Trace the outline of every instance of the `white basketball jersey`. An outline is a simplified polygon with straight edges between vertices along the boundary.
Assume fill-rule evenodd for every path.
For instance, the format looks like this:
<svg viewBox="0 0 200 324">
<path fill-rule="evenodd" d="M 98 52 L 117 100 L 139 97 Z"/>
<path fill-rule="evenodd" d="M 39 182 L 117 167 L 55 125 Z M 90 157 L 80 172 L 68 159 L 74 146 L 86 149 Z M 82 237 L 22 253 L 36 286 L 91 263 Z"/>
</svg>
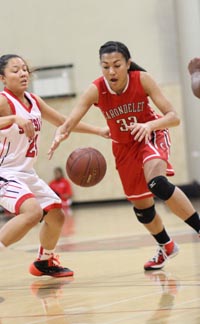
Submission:
<svg viewBox="0 0 200 324">
<path fill-rule="evenodd" d="M 5 89 L 2 93 L 1 91 L 0 94 L 6 97 L 11 108 L 13 114 L 28 120 L 31 120 L 34 126 L 35 130 L 35 135 L 34 139 L 29 140 L 24 133 L 23 129 L 21 129 L 16 123 L 3 129 L 0 129 L 0 170 L 4 171 L 9 170 L 17 171 L 28 172 L 33 168 L 34 163 L 37 159 L 38 151 L 39 136 L 41 128 L 41 113 L 35 98 L 27 92 L 24 93 L 26 97 L 30 103 L 29 109 L 16 97 L 9 90 Z"/>
</svg>

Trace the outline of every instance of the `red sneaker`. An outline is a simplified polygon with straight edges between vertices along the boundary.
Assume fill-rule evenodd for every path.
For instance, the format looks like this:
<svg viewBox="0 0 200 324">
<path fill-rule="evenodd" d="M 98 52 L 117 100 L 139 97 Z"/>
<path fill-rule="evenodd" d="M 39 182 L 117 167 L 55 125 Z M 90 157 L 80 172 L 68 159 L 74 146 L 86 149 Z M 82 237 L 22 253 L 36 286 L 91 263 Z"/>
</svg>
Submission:
<svg viewBox="0 0 200 324">
<path fill-rule="evenodd" d="M 175 257 L 178 253 L 179 252 L 179 248 L 177 244 L 173 241 L 171 239 L 171 241 L 167 243 L 164 245 L 159 245 L 156 252 L 155 256 L 144 264 L 144 270 L 155 270 L 163 268 L 168 259 Z"/>
<path fill-rule="evenodd" d="M 49 259 L 45 260 L 37 260 L 32 263 L 29 268 L 29 271 L 32 275 L 37 276 L 41 276 L 46 275 L 54 277 L 66 277 L 73 276 L 73 271 L 67 268 L 60 266 L 60 262 L 57 256 L 52 255 Z"/>
</svg>

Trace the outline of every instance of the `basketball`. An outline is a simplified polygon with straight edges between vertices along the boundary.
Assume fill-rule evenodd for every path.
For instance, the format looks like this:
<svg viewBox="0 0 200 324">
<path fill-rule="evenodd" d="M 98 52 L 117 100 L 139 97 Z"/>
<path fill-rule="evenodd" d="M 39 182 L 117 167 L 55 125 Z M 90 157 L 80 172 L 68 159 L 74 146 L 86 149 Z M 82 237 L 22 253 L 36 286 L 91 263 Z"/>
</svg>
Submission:
<svg viewBox="0 0 200 324">
<path fill-rule="evenodd" d="M 107 167 L 105 158 L 99 151 L 93 148 L 87 147 L 89 148 L 79 148 L 73 151 L 68 158 L 66 164 L 66 171 L 71 181 L 77 185 L 84 187 L 89 187 L 93 186 L 97 184 L 102 180 L 105 175 Z"/>
</svg>

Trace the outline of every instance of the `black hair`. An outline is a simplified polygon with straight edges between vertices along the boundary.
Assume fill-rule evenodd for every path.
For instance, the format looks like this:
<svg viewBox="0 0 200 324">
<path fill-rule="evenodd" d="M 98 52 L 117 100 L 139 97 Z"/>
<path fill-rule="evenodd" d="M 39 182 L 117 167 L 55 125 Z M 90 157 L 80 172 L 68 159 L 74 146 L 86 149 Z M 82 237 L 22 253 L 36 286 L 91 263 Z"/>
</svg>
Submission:
<svg viewBox="0 0 200 324">
<path fill-rule="evenodd" d="M 60 167 L 55 167 L 54 170 L 54 172 L 57 172 L 55 171 L 60 172 L 61 175 L 64 176 L 64 173 L 62 168 Z"/>
<path fill-rule="evenodd" d="M 126 45 L 120 42 L 116 41 L 109 41 L 100 47 L 99 52 L 100 60 L 103 54 L 106 54 L 116 52 L 121 53 L 127 62 L 130 58 L 131 60 L 131 56 L 129 50 Z M 146 70 L 134 62 L 132 60 L 131 62 L 129 70 L 130 71 L 142 71 L 146 72 Z"/>
<path fill-rule="evenodd" d="M 25 64 L 29 73 L 30 73 L 30 70 L 27 63 L 26 62 L 22 57 L 16 54 L 7 54 L 0 57 L 0 75 L 3 75 L 4 77 L 4 72 L 7 65 L 10 59 L 15 58 L 19 58 L 23 61 L 24 61 Z"/>
</svg>

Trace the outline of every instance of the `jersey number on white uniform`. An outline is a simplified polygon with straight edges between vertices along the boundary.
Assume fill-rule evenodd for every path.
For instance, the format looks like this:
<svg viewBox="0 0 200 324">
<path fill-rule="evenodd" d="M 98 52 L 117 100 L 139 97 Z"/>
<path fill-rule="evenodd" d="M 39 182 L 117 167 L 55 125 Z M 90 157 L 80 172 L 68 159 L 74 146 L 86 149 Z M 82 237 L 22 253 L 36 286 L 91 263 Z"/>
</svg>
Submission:
<svg viewBox="0 0 200 324">
<path fill-rule="evenodd" d="M 26 154 L 26 158 L 27 157 L 35 158 L 33 157 L 37 156 L 38 149 L 37 146 L 37 142 L 38 134 L 32 139 L 31 139 L 29 143 L 29 147 Z"/>
<path fill-rule="evenodd" d="M 116 120 L 116 123 L 120 125 L 120 131 L 125 132 L 125 131 L 129 131 L 127 127 L 127 126 L 131 126 L 132 124 L 137 123 L 137 118 L 134 116 L 129 116 L 126 120 L 125 118 Z"/>
</svg>

